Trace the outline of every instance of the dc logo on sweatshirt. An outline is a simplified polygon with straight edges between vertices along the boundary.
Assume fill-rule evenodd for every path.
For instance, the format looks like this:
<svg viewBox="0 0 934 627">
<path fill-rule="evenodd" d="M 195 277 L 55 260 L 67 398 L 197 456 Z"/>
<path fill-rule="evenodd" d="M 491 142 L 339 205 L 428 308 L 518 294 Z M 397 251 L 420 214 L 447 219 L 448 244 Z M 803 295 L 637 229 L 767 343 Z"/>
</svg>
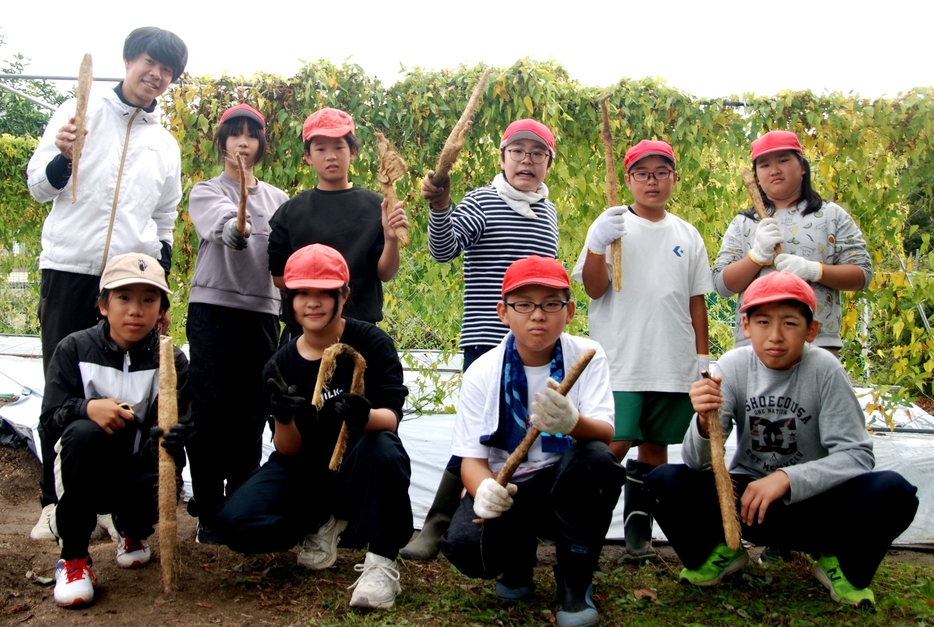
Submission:
<svg viewBox="0 0 934 627">
<path fill-rule="evenodd" d="M 773 421 L 766 418 L 755 416 L 749 416 L 749 423 L 750 436 L 752 441 L 752 450 L 761 453 L 775 453 L 781 455 L 792 455 L 797 452 L 796 437 L 796 418 L 784 418 Z"/>
</svg>

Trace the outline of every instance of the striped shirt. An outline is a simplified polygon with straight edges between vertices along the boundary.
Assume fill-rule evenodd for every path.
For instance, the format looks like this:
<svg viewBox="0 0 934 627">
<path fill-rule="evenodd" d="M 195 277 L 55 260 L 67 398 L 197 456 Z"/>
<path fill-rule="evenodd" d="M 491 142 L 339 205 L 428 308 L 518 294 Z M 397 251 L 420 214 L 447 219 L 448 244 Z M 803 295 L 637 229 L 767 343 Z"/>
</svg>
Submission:
<svg viewBox="0 0 934 627">
<path fill-rule="evenodd" d="M 470 191 L 455 209 L 444 211 L 431 210 L 428 229 L 430 254 L 439 262 L 451 261 L 464 252 L 464 311 L 460 343 L 461 347 L 477 345 L 496 346 L 509 330 L 499 319 L 496 312 L 496 304 L 501 298 L 502 281 L 506 270 L 514 261 L 532 255 L 556 258 L 558 241 L 557 211 L 553 203 L 546 199 L 530 205 L 536 216 L 534 220 L 521 216 L 504 203 L 492 185 Z"/>
</svg>

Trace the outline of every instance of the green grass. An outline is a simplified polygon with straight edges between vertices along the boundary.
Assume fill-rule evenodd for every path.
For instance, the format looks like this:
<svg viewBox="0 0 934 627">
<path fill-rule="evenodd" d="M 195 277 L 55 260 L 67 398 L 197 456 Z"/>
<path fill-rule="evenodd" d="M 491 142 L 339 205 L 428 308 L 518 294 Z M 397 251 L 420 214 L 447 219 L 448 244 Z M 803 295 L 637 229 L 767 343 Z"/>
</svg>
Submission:
<svg viewBox="0 0 934 627">
<path fill-rule="evenodd" d="M 608 549 L 595 576 L 595 599 L 604 625 L 691 626 L 732 625 L 773 626 L 912 626 L 934 625 L 934 584 L 931 573 L 918 566 L 885 561 L 872 583 L 877 605 L 872 611 L 840 606 L 811 574 L 812 561 L 803 556 L 767 569 L 752 563 L 717 588 L 703 589 L 678 583 L 679 563 L 674 558 L 634 565 L 607 556 L 615 553 Z M 443 557 L 428 563 L 399 561 L 403 589 L 393 609 L 366 613 L 348 608 L 350 592 L 345 589 L 356 579 L 351 565 L 362 560 L 362 552 L 342 550 L 336 568 L 314 573 L 298 568 L 291 560 L 275 559 L 276 564 L 254 563 L 247 565 L 236 581 L 245 596 L 257 594 L 271 607 L 282 608 L 284 625 L 333 626 L 424 625 L 428 626 L 549 625 L 555 622 L 554 583 L 547 549 L 535 574 L 536 590 L 529 600 L 513 605 L 496 600 L 494 582 L 464 578 Z"/>
</svg>

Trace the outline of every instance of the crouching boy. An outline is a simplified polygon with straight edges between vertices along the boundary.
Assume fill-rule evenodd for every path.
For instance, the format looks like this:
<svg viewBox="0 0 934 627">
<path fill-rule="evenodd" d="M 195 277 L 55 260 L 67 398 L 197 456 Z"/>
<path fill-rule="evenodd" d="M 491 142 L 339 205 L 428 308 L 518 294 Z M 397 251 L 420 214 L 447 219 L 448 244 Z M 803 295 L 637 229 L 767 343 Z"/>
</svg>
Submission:
<svg viewBox="0 0 934 627">
<path fill-rule="evenodd" d="M 162 446 L 174 456 L 179 470 L 184 464 L 184 442 L 188 424 L 175 425 L 167 435 L 156 425 L 159 355 L 156 322 L 169 305 L 165 272 L 157 260 L 144 254 L 131 253 L 111 258 L 101 276 L 99 306 L 103 320 L 95 327 L 68 335 L 56 348 L 49 367 L 40 419 L 45 432 L 53 437 L 57 459 L 54 476 L 59 503 L 51 519 L 52 532 L 60 539 L 61 553 L 55 571 L 54 601 L 61 607 L 87 606 L 93 602 L 96 581 L 89 552 L 89 539 L 97 523 L 97 514 L 110 513 L 120 536 L 116 552 L 116 564 L 123 569 L 147 565 L 151 554 L 146 540 L 157 521 L 158 439 L 165 434 Z M 188 415 L 188 359 L 176 348 L 179 417 Z"/>
<path fill-rule="evenodd" d="M 496 594 L 503 601 L 520 601 L 533 593 L 538 537 L 554 539 L 558 558 L 555 568 L 559 626 L 598 624 L 599 618 L 592 599 L 592 578 L 626 473 L 607 446 L 614 434 L 613 405 L 606 355 L 597 343 L 562 332 L 575 314 L 567 272 L 557 260 L 533 256 L 514 262 L 505 273 L 497 315 L 511 330 L 497 348 L 481 356 L 464 374 L 451 452 L 464 458 L 460 472 L 467 491 L 442 541 L 442 552 L 466 576 L 490 579 L 497 577 Z M 494 477 L 531 426 L 542 432 L 506 487 L 499 486 Z M 555 389 L 579 356 L 588 348 L 596 349 L 595 357 L 567 396 L 561 396 Z M 482 526 L 472 521 L 478 516 L 487 520 Z"/>
<path fill-rule="evenodd" d="M 662 465 L 645 478 L 654 504 L 653 513 L 682 562 L 681 581 L 700 586 L 713 586 L 743 567 L 749 558 L 743 548 L 733 551 L 726 547 L 713 475 L 709 470 L 711 457 L 708 426 L 702 412 L 719 410 L 725 437 L 736 424 L 738 448 L 730 465 L 745 540 L 759 545 L 808 552 L 818 559 L 813 573 L 837 602 L 866 607 L 875 604 L 869 585 L 891 542 L 910 525 L 918 507 L 917 489 L 894 471 L 874 471 L 872 440 L 865 427 L 863 413 L 840 362 L 829 352 L 811 347 L 820 323 L 813 319 L 817 299 L 810 285 L 791 273 L 772 272 L 751 283 L 741 310 L 744 335 L 752 344 L 729 351 L 718 361 L 718 375 L 693 383 L 690 395 L 696 415 L 685 437 L 682 454 L 685 465 Z"/>
</svg>

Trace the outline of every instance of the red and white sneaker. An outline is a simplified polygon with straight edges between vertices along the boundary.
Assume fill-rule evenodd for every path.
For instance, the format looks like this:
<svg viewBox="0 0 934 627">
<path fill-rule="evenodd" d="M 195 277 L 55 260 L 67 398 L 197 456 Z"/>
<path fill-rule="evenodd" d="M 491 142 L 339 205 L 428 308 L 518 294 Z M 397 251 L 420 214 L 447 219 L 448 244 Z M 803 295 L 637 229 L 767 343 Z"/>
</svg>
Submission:
<svg viewBox="0 0 934 627">
<path fill-rule="evenodd" d="M 151 551 L 148 543 L 144 540 L 135 540 L 130 538 L 121 532 L 120 537 L 117 543 L 116 562 L 119 567 L 124 568 L 134 568 L 144 566 L 150 562 L 151 556 Z"/>
<path fill-rule="evenodd" d="M 55 585 L 53 595 L 55 603 L 59 606 L 65 608 L 86 607 L 94 602 L 94 589 L 96 585 L 96 578 L 91 568 L 91 558 L 89 556 L 84 558 L 68 560 L 60 559 L 57 563 L 55 571 Z"/>
</svg>

